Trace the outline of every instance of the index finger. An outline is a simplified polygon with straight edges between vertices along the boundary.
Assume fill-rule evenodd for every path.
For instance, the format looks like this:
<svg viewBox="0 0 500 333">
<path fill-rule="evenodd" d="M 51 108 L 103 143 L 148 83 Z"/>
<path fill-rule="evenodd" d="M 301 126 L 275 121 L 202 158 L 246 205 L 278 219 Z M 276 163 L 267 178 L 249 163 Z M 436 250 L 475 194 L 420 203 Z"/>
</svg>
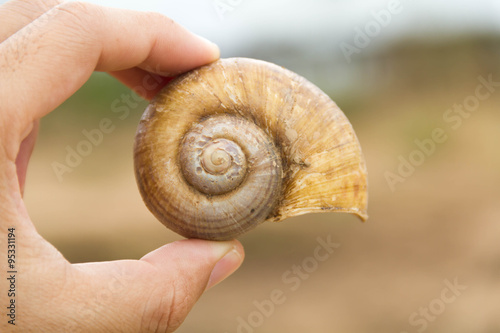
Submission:
<svg viewBox="0 0 500 333">
<path fill-rule="evenodd" d="M 94 70 L 109 71 L 118 71 L 137 66 L 144 69 L 154 69 L 162 74 L 169 73 L 174 75 L 216 60 L 219 56 L 218 48 L 213 44 L 191 33 L 170 19 L 159 14 L 107 8 L 85 3 L 69 2 L 55 7 L 30 24 L 19 31 L 0 45 L 0 76 L 3 82 L 0 97 L 3 104 L 1 109 L 10 114 L 6 117 L 12 120 L 5 135 L 19 136 L 26 124 L 47 114 L 75 92 L 89 77 Z"/>
<path fill-rule="evenodd" d="M 30 23 L 37 18 L 50 9 L 63 2 L 60 0 L 28 1 L 22 0 L 11 0 L 0 6 L 0 22 L 2 22 L 0 29 L 0 42 L 2 42 L 26 25 Z"/>
</svg>

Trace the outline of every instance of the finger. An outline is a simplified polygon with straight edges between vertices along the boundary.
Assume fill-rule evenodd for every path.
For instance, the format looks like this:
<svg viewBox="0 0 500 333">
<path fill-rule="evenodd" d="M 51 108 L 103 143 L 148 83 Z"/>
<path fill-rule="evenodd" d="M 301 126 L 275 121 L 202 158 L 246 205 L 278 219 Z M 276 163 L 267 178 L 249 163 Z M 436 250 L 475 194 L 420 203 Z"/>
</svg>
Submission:
<svg viewBox="0 0 500 333">
<path fill-rule="evenodd" d="M 177 258 L 177 263 L 188 268 L 192 267 L 193 262 L 186 261 L 181 257 L 189 254 L 190 247 L 197 246 L 196 251 L 190 254 L 193 260 L 198 261 L 206 257 L 205 253 L 199 251 L 202 246 L 209 246 L 213 258 L 217 258 L 217 265 L 211 268 L 210 276 L 205 276 L 197 287 L 203 290 L 211 288 L 231 274 L 241 265 L 244 257 L 244 253 L 243 248 L 240 242 L 236 240 L 229 242 L 212 242 L 201 240 L 192 239 L 190 240 L 185 240 L 169 244 L 146 255 L 141 260 L 151 263 L 160 270 L 168 269 L 168 264 L 173 258 Z M 180 274 L 192 274 L 191 269 L 180 270 Z M 184 276 L 184 280 L 191 280 L 190 276 Z"/>
<path fill-rule="evenodd" d="M 40 0 L 36 1 L 18 0 L 12 0 L 0 6 L 0 22 L 2 22 L 0 29 L 0 43 L 22 28 L 30 23 L 44 13 L 62 2 L 62 0 L 48 0 L 44 1 Z"/>
<path fill-rule="evenodd" d="M 97 325 L 102 331 L 131 332 L 172 332 L 178 327 L 209 284 L 218 282 L 236 270 L 242 263 L 244 256 L 243 248 L 238 241 L 216 242 L 190 239 L 176 242 L 166 245 L 148 254 L 139 261 L 122 261 L 74 265 L 79 271 L 92 278 L 91 285 L 82 284 L 84 290 L 75 291 L 74 294 L 85 293 L 87 299 L 99 299 L 99 310 L 94 313 L 92 320 L 86 325 Z M 106 295 L 106 297 L 93 297 L 94 293 L 98 295 Z M 88 331 L 95 331 L 92 327 L 88 327 Z M 78 311 L 71 311 L 78 316 Z"/>
<path fill-rule="evenodd" d="M 24 188 L 27 170 L 28 163 L 32 153 L 35 144 L 39 129 L 39 120 L 35 120 L 32 126 L 27 135 L 23 140 L 20 146 L 18 154 L 16 158 L 16 166 L 19 185 L 22 195 L 24 192 Z"/>
<path fill-rule="evenodd" d="M 0 53 L 4 54 L 2 70 L 12 82 L 11 86 L 22 87 L 24 92 L 30 92 L 31 98 L 25 102 L 34 107 L 24 107 L 32 116 L 41 117 L 69 96 L 82 85 L 95 69 L 103 71 L 118 71 L 138 66 L 144 68 L 149 68 L 174 75 L 217 59 L 218 51 L 214 45 L 191 33 L 165 16 L 154 13 L 146 13 L 100 7 L 95 5 L 70 2 L 56 7 L 16 34 L 18 38 L 10 39 L 0 45 Z"/>
<path fill-rule="evenodd" d="M 142 260 L 150 263 L 159 271 L 160 280 L 165 286 L 165 281 L 170 281 L 175 290 L 169 290 L 169 283 L 164 291 L 174 296 L 172 303 L 162 309 L 162 295 L 157 295 L 156 302 L 149 302 L 144 314 L 144 318 L 149 318 L 145 321 L 146 327 L 140 328 L 160 327 L 159 331 L 173 332 L 183 322 L 188 313 L 205 290 L 221 281 L 235 271 L 242 263 L 244 256 L 243 248 L 238 241 L 226 242 L 212 242 L 200 240 L 186 240 L 170 244 L 148 254 Z"/>
<path fill-rule="evenodd" d="M 219 55 L 218 48 L 213 44 L 193 34 L 163 15 L 107 8 L 89 4 L 70 2 L 57 6 L 24 28 L 0 45 L 0 75 L 4 81 L 10 83 L 3 87 L 0 100 L 4 101 L 3 110 L 16 110 L 17 121 L 11 122 L 26 127 L 26 120 L 30 121 L 41 117 L 52 110 L 76 91 L 88 78 L 95 69 L 103 71 L 118 71 L 133 67 L 152 68 L 162 73 L 174 75 L 216 60 Z M 25 129 L 13 127 L 10 131 L 14 131 L 12 139 Z"/>
<path fill-rule="evenodd" d="M 110 76 L 111 75 L 130 88 L 136 93 L 140 96 L 148 100 L 149 100 L 175 77 L 167 77 L 152 73 L 142 69 L 136 67 L 122 71 L 110 72 Z"/>
</svg>

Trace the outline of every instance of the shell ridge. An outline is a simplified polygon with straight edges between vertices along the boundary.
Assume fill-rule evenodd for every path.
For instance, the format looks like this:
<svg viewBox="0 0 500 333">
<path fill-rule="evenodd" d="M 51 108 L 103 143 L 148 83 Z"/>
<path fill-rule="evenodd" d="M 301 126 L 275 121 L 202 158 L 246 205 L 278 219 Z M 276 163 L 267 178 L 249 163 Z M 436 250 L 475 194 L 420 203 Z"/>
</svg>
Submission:
<svg viewBox="0 0 500 333">
<path fill-rule="evenodd" d="M 138 127 L 134 151 L 137 181 L 145 203 L 154 215 L 167 226 L 186 237 L 191 237 L 222 240 L 234 238 L 265 220 L 278 221 L 291 216 L 324 211 L 350 212 L 366 220 L 367 186 L 366 167 L 357 136 L 345 115 L 331 99 L 310 81 L 282 67 L 262 61 L 244 58 L 222 59 L 182 75 L 164 88 L 147 107 Z M 193 158 L 202 159 L 203 164 L 197 164 L 188 172 L 196 178 L 199 167 L 208 168 L 213 176 L 210 180 L 218 190 L 218 181 L 234 180 L 238 173 L 230 165 L 242 166 L 231 143 L 223 143 L 215 139 L 227 139 L 239 145 L 246 157 L 248 170 L 237 187 L 221 194 L 204 193 L 208 185 L 201 183 L 201 190 L 190 187 L 180 160 L 181 144 L 193 148 Z M 214 125 L 217 131 L 209 135 L 202 130 L 202 123 L 215 118 L 233 124 L 229 128 L 221 123 Z M 200 141 L 189 141 L 187 133 L 199 127 Z M 249 136 L 258 127 L 258 136 Z M 246 189 L 256 190 L 255 194 L 247 193 Z"/>
</svg>

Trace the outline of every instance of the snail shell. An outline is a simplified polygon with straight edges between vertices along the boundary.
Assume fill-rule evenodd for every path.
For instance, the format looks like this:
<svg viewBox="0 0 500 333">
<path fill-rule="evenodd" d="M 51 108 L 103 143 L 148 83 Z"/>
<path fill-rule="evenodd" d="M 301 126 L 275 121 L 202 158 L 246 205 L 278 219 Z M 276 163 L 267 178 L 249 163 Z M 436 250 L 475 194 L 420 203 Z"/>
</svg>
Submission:
<svg viewBox="0 0 500 333">
<path fill-rule="evenodd" d="M 335 211 L 353 213 L 366 220 L 367 182 L 366 169 L 360 146 L 351 125 L 343 113 L 327 95 L 307 80 L 279 66 L 262 61 L 243 58 L 222 59 L 179 76 L 156 95 L 143 114 L 137 132 L 134 150 L 135 173 L 140 191 L 147 207 L 167 227 L 186 237 L 219 240 L 235 238 L 264 221 L 279 221 L 288 217 L 313 212 Z"/>
</svg>

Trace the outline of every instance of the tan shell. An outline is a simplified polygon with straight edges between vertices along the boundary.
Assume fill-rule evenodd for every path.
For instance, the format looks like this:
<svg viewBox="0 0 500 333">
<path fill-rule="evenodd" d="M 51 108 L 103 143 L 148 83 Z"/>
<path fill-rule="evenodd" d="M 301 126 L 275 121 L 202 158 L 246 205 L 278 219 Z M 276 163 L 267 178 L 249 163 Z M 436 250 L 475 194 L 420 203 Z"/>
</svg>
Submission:
<svg viewBox="0 0 500 333">
<path fill-rule="evenodd" d="M 134 151 L 136 176 L 139 188 L 147 207 L 166 226 L 186 237 L 222 240 L 235 238 L 264 221 L 279 221 L 292 216 L 313 212 L 346 212 L 356 214 L 364 221 L 367 217 L 367 178 L 365 164 L 357 138 L 347 118 L 328 96 L 307 80 L 281 67 L 263 61 L 241 58 L 220 60 L 187 73 L 174 80 L 155 97 L 146 110 L 139 124 Z M 232 162 L 238 165 L 231 167 L 231 176 L 223 174 Z M 208 170 L 209 180 L 200 174 Z M 227 179 L 237 185 L 223 184 Z M 237 145 L 242 148 L 236 152 L 232 145 Z M 183 166 L 188 166 L 191 171 L 182 171 Z M 218 193 L 209 194 L 213 187 Z"/>
</svg>

